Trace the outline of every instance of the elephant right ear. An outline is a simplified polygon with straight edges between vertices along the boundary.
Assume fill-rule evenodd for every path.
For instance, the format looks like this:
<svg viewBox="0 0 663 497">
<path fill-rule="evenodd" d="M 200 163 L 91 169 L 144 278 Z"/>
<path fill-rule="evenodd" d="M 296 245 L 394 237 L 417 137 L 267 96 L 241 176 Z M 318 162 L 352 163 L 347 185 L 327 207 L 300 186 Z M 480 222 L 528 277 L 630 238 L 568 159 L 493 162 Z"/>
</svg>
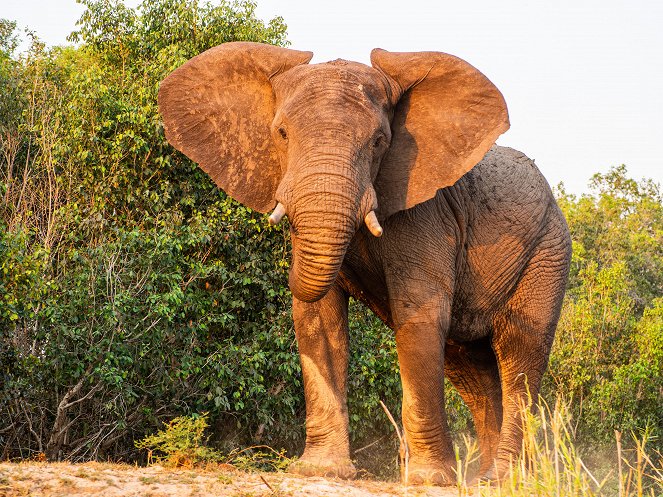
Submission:
<svg viewBox="0 0 663 497">
<path fill-rule="evenodd" d="M 311 60 L 312 53 L 249 42 L 231 42 L 214 47 L 193 58 L 174 71 L 161 83 L 158 96 L 159 111 L 163 119 L 166 137 L 173 146 L 199 164 L 218 186 L 238 201 L 257 211 L 266 212 L 274 207 L 274 196 L 281 179 L 281 169 L 276 149 L 272 142 L 270 128 L 274 115 L 274 96 L 270 80 L 274 76 Z"/>
</svg>

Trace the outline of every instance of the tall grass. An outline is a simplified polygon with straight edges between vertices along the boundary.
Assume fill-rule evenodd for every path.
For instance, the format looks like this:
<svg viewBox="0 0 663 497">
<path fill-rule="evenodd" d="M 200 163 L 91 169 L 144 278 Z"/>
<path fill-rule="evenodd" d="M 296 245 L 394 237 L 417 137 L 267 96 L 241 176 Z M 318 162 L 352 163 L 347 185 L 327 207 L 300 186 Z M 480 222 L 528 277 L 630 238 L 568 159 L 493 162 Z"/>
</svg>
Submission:
<svg viewBox="0 0 663 497">
<path fill-rule="evenodd" d="M 580 446 L 575 438 L 568 404 L 558 399 L 553 407 L 543 402 L 534 413 L 526 408 L 523 417 L 523 454 L 511 467 L 508 475 L 499 483 L 479 483 L 477 489 L 465 484 L 472 462 L 476 460 L 477 446 L 470 438 L 464 438 L 464 458 L 458 455 L 461 451 L 457 450 L 457 470 L 459 496 L 478 495 L 484 497 L 529 497 L 533 496 L 550 497 L 583 497 L 604 496 L 627 497 L 663 497 L 663 455 L 657 451 L 649 449 L 648 442 L 652 441 L 648 433 L 623 437 L 621 433 L 615 431 L 615 450 L 609 458 L 597 458 L 602 461 L 586 464 L 581 455 Z M 588 458 L 597 459 L 587 452 Z"/>
</svg>

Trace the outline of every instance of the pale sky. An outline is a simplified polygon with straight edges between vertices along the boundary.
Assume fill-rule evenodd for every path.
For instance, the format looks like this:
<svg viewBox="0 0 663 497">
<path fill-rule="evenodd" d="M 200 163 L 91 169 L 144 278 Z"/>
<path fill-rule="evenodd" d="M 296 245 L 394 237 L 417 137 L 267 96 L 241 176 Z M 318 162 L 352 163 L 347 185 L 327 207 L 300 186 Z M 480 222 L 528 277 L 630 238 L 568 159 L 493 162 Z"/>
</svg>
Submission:
<svg viewBox="0 0 663 497">
<path fill-rule="evenodd" d="M 555 0 L 479 0 L 459 2 L 424 0 L 393 1 L 327 0 L 258 0 L 258 16 L 266 20 L 280 14 L 286 21 L 291 48 L 314 51 L 313 63 L 341 58 L 368 63 L 370 50 L 375 47 L 396 51 L 443 51 L 463 58 L 485 73 L 504 93 L 510 114 L 511 128 L 497 143 L 519 149 L 535 160 L 552 186 L 563 180 L 568 191 L 575 193 L 586 191 L 589 178 L 596 172 L 605 172 L 612 166 L 624 163 L 633 178 L 650 177 L 663 184 L 663 160 L 659 154 L 663 138 L 663 2 L 656 0 Z M 49 45 L 64 44 L 84 8 L 73 0 L 1 0 L 0 17 L 16 20 L 20 27 L 29 27 Z M 124 0 L 130 7 L 139 4 L 137 0 Z"/>
</svg>

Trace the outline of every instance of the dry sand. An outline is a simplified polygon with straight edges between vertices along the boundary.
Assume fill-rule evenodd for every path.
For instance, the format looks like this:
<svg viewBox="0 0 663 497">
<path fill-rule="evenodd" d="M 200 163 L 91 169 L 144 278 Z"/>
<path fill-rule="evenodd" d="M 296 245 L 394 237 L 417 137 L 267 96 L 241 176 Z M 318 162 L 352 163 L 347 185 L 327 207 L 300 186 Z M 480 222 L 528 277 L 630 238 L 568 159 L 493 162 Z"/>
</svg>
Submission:
<svg viewBox="0 0 663 497">
<path fill-rule="evenodd" d="M 389 496 L 408 497 L 454 497 L 459 495 L 458 490 L 454 488 L 420 487 L 405 487 L 399 484 L 371 481 L 357 481 L 351 482 L 322 478 L 307 478 L 281 473 L 250 473 L 238 471 L 228 465 L 212 469 L 172 469 L 159 466 L 143 467 L 105 463 L 90 463 L 82 464 L 24 462 L 20 463 L 0 463 L 0 497 L 30 496 L 39 497 L 91 496 L 126 497 L 195 497 L 213 496 L 242 497 L 296 497 L 305 496 L 334 497 L 338 496 L 359 497 Z"/>
</svg>

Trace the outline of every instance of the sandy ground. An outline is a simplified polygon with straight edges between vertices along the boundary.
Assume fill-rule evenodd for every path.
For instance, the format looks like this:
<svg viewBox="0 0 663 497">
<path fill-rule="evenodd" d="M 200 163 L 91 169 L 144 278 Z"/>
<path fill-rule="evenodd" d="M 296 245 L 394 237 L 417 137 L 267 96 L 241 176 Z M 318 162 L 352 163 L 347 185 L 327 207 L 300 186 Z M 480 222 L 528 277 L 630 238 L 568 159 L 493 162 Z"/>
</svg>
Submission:
<svg viewBox="0 0 663 497">
<path fill-rule="evenodd" d="M 420 487 L 405 487 L 399 484 L 371 481 L 357 481 L 351 482 L 321 478 L 307 478 L 281 473 L 249 473 L 237 471 L 231 466 L 202 470 L 170 469 L 159 466 L 141 467 L 103 463 L 74 464 L 29 462 L 25 463 L 0 463 L 0 497 L 30 496 L 38 497 L 91 496 L 190 497 L 218 496 L 239 497 L 298 497 L 302 496 L 325 497 L 345 496 L 352 497 L 394 496 L 403 497 L 455 497 L 459 495 L 458 490 L 454 488 Z"/>
</svg>

